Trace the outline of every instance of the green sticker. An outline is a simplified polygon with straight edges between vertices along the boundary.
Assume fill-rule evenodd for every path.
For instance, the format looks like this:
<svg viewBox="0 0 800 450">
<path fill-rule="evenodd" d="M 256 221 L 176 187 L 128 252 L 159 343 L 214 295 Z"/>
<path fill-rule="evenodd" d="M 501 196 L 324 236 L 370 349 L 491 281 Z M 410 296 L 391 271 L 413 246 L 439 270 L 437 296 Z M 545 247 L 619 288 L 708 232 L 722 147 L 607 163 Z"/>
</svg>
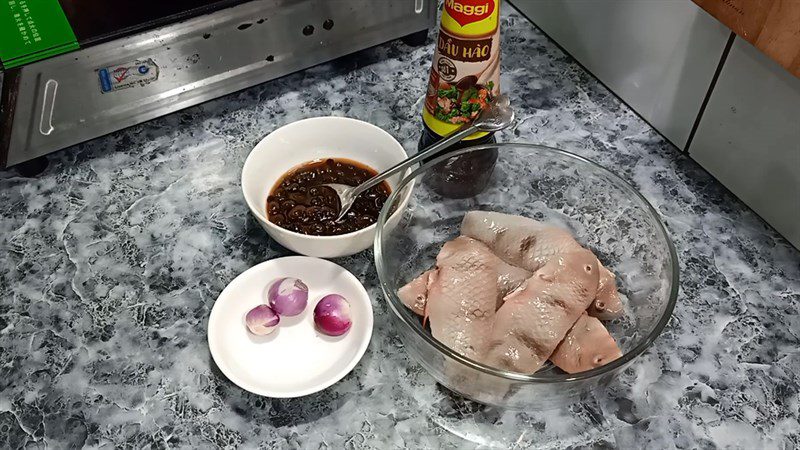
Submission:
<svg viewBox="0 0 800 450">
<path fill-rule="evenodd" d="M 6 68 L 16 67 L 79 48 L 76 38 L 58 0 L 0 0 L 0 60 Z"/>
</svg>

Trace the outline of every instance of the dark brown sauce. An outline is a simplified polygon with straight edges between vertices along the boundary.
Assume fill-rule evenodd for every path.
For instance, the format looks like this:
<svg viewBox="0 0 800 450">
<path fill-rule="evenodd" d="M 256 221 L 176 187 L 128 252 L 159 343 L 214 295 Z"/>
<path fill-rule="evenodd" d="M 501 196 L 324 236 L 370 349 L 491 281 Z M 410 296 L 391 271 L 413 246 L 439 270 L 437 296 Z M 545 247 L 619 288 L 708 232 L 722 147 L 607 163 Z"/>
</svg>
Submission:
<svg viewBox="0 0 800 450">
<path fill-rule="evenodd" d="M 342 158 L 329 158 L 324 160 L 316 160 L 301 165 L 287 172 L 272 189 L 267 199 L 267 210 L 268 220 L 283 228 L 303 234 L 322 236 L 338 235 L 353 232 L 364 228 L 376 222 L 379 213 L 390 193 L 390 186 L 385 181 L 357 197 L 352 207 L 341 221 L 335 221 L 340 207 L 338 197 L 331 188 L 319 186 L 326 183 L 337 183 L 355 186 L 378 174 L 375 170 L 359 162 Z"/>
</svg>

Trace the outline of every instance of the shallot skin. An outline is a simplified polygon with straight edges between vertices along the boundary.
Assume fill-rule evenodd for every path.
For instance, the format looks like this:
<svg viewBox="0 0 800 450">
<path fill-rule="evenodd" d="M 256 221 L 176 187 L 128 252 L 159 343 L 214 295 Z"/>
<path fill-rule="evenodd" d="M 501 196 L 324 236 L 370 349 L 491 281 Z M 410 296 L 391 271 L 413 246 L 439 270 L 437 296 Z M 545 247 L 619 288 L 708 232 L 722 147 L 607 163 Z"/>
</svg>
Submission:
<svg viewBox="0 0 800 450">
<path fill-rule="evenodd" d="M 248 312 L 245 318 L 246 324 L 251 333 L 258 335 L 266 335 L 272 333 L 278 325 L 280 321 L 280 317 L 276 314 L 274 310 L 267 305 L 262 304 L 255 307 Z"/>
<path fill-rule="evenodd" d="M 270 307 L 278 314 L 282 316 L 294 316 L 299 314 L 307 307 L 308 293 L 308 287 L 300 279 L 287 277 L 276 280 L 271 286 L 268 291 L 268 299 Z"/>
<path fill-rule="evenodd" d="M 352 322 L 350 314 L 350 306 L 347 300 L 343 296 L 336 294 L 329 294 L 322 298 L 315 307 L 314 312 L 314 321 L 318 330 L 323 333 L 330 336 L 340 336 L 346 333 L 351 328 Z"/>
</svg>

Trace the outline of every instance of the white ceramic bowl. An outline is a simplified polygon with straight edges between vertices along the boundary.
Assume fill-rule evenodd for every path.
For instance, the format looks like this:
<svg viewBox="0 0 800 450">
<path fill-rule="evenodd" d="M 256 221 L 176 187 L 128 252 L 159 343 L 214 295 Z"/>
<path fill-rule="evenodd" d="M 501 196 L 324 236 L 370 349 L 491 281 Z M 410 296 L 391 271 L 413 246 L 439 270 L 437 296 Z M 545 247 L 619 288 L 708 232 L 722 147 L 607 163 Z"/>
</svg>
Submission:
<svg viewBox="0 0 800 450">
<path fill-rule="evenodd" d="M 317 258 L 294 256 L 270 260 L 252 267 L 235 278 L 222 292 L 213 306 L 208 323 L 208 341 L 211 354 L 218 367 L 229 379 L 242 388 L 257 394 L 270 397 L 291 398 L 312 394 L 332 385 L 349 373 L 363 356 L 368 346 L 373 331 L 373 313 L 369 295 L 357 278 L 348 271 L 332 262 Z M 248 311 L 256 306 L 267 302 L 267 291 L 274 280 L 287 276 L 301 279 L 309 288 L 308 306 L 298 316 L 282 316 L 276 330 L 265 336 L 256 336 L 247 331 L 245 317 Z M 333 337 L 322 334 L 314 326 L 313 309 L 321 298 L 333 292 L 345 297 L 350 305 L 352 325 L 349 331 L 341 336 Z"/>
<path fill-rule="evenodd" d="M 267 220 L 266 202 L 269 192 L 287 171 L 309 161 L 328 158 L 346 158 L 360 162 L 380 172 L 407 158 L 406 153 L 400 143 L 385 131 L 371 124 L 359 120 L 340 117 L 317 117 L 298 121 L 284 126 L 270 133 L 256 145 L 247 158 L 243 167 L 241 181 L 243 193 L 249 208 L 260 224 L 273 239 L 288 249 L 304 255 L 329 258 L 351 255 L 367 249 L 373 244 L 375 224 L 355 232 L 334 236 L 313 236 L 297 233 L 280 227 Z M 413 186 L 409 183 L 397 211 L 402 211 L 408 202 Z M 393 191 L 406 172 L 387 179 Z M 390 227 L 397 223 L 399 216 L 395 213 L 386 224 Z"/>
</svg>

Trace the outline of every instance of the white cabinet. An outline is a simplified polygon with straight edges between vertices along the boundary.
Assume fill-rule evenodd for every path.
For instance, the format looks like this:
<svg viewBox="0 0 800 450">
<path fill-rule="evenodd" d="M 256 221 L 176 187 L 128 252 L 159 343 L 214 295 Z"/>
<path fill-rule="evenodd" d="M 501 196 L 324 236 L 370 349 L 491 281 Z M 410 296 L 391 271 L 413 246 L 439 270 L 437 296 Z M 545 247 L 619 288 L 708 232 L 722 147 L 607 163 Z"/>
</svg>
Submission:
<svg viewBox="0 0 800 450">
<path fill-rule="evenodd" d="M 800 249 L 800 80 L 742 39 L 736 38 L 711 95 L 689 150 L 691 156 L 796 246 Z"/>
<path fill-rule="evenodd" d="M 723 59 L 724 50 L 732 35 L 730 30 L 689 0 L 512 0 L 513 4 L 673 143 L 691 156 L 799 249 L 800 245 L 800 80 L 745 41 L 736 37 L 728 55 Z M 714 73 L 721 68 L 716 85 L 711 86 Z M 686 143 L 696 122 L 697 126 L 691 142 Z M 703 112 L 700 107 L 708 94 L 708 102 Z"/>
<path fill-rule="evenodd" d="M 731 33 L 729 29 L 688 0 L 511 0 L 514 5 L 680 149 L 684 148 Z"/>
</svg>

